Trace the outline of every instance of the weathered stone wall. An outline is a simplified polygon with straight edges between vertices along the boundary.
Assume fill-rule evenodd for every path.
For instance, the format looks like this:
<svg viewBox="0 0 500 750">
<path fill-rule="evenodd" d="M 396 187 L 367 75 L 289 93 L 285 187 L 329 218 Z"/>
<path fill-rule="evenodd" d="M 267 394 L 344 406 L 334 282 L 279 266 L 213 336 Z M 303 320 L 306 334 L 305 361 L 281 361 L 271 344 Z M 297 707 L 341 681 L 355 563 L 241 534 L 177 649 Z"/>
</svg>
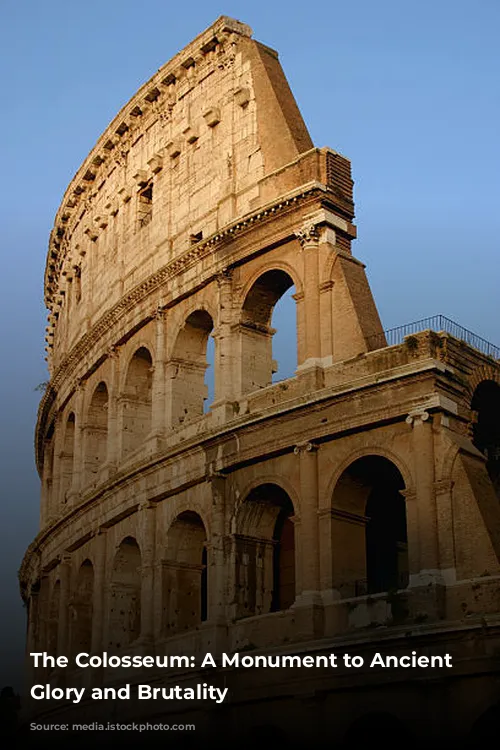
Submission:
<svg viewBox="0 0 500 750">
<path fill-rule="evenodd" d="M 473 396 L 482 381 L 500 383 L 499 363 L 442 333 L 424 332 L 387 348 L 362 264 L 350 252 L 355 235 L 349 160 L 328 149 L 314 149 L 274 53 L 251 39 L 248 28 L 223 17 L 158 72 L 110 124 L 67 190 L 50 240 L 45 295 L 51 313 L 47 339 L 51 380 L 40 407 L 35 446 L 42 484 L 40 532 L 28 550 L 19 577 L 29 609 L 28 649 L 63 653 L 125 651 L 190 654 L 297 646 L 311 641 L 374 646 L 384 631 L 400 646 L 403 636 L 432 648 L 444 627 L 458 632 L 497 624 L 500 583 L 500 510 L 488 462 L 473 442 Z M 293 377 L 273 384 L 272 314 L 275 303 L 294 286 L 298 370 Z M 209 336 L 215 341 L 215 397 L 207 410 L 205 377 Z M 240 692 L 261 689 L 250 682 Z M 72 684 L 89 676 L 73 674 Z"/>
</svg>

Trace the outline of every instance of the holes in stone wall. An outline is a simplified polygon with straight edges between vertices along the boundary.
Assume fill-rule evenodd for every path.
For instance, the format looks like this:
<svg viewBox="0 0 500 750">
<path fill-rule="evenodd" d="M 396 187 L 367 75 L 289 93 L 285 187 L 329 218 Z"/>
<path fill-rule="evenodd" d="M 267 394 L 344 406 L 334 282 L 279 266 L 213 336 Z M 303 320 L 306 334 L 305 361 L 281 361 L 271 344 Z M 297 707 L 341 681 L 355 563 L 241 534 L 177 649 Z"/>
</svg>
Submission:
<svg viewBox="0 0 500 750">
<path fill-rule="evenodd" d="M 153 183 L 149 182 L 138 194 L 137 215 L 139 228 L 145 227 L 151 222 L 153 214 Z"/>
</svg>

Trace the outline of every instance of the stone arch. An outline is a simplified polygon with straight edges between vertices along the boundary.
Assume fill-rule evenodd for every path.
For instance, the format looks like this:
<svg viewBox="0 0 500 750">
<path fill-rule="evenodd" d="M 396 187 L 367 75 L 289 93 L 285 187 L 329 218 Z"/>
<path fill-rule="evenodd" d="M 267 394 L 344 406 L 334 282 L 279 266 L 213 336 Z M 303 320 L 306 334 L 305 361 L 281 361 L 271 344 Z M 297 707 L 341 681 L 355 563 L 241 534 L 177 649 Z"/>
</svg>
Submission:
<svg viewBox="0 0 500 750">
<path fill-rule="evenodd" d="M 71 411 L 67 418 L 65 426 L 62 451 L 60 457 L 60 466 L 61 486 L 60 490 L 61 500 L 64 504 L 67 500 L 67 495 L 71 488 L 73 476 L 73 472 L 76 426 L 75 412 Z"/>
<path fill-rule="evenodd" d="M 208 389 L 205 382 L 207 367 L 207 351 L 208 339 L 214 328 L 213 318 L 206 309 L 199 308 L 189 314 L 180 328 L 176 336 L 168 369 L 169 386 L 170 422 L 174 429 L 203 415 L 208 394 Z"/>
<path fill-rule="evenodd" d="M 270 325 L 275 307 L 279 301 L 295 284 L 294 275 L 273 265 L 273 267 L 261 271 L 247 290 L 242 303 L 239 324 L 240 345 L 241 393 L 251 392 L 269 385 L 273 382 L 273 373 L 277 372 L 277 366 L 273 358 L 273 347 L 272 342 L 275 331 Z M 295 315 L 295 351 L 297 351 L 297 324 Z"/>
<path fill-rule="evenodd" d="M 185 510 L 176 516 L 169 528 L 167 534 L 165 557 L 163 564 L 162 588 L 163 596 L 162 629 L 164 635 L 168 636 L 198 627 L 208 617 L 208 560 L 206 527 L 200 515 L 192 510 Z"/>
<path fill-rule="evenodd" d="M 137 348 L 128 363 L 121 401 L 123 411 L 122 454 L 124 458 L 142 445 L 144 440 L 151 432 L 152 422 L 152 376 L 153 360 L 148 347 L 142 346 Z"/>
<path fill-rule="evenodd" d="M 400 455 L 383 446 L 369 444 L 348 453 L 336 467 L 327 487 L 328 498 L 331 499 L 333 493 L 336 485 L 339 479 L 346 469 L 356 460 L 365 456 L 377 456 L 385 458 L 396 466 L 403 479 L 405 487 L 408 492 L 412 492 L 414 484 L 412 473 L 407 463 L 402 459 Z"/>
<path fill-rule="evenodd" d="M 500 499 L 500 382 L 492 379 L 479 381 L 474 391 L 471 401 L 471 409 L 475 416 L 472 428 L 472 441 L 474 445 L 486 458 L 486 468 L 498 498 Z"/>
<path fill-rule="evenodd" d="M 107 457 L 108 423 L 108 410 L 109 398 L 107 385 L 104 381 L 100 381 L 94 390 L 91 398 L 87 414 L 87 422 L 85 428 L 85 472 L 87 480 L 92 480 L 105 462 Z"/>
<path fill-rule="evenodd" d="M 294 507 L 290 496 L 278 484 L 262 483 L 253 488 L 239 506 L 236 514 L 234 540 L 236 617 L 244 617 L 263 614 L 274 611 L 288 609 L 295 602 L 295 558 Z"/>
<path fill-rule="evenodd" d="M 75 656 L 79 653 L 83 652 L 90 653 L 92 644 L 92 626 L 94 583 L 94 569 L 91 561 L 87 558 L 81 563 L 76 577 L 74 593 L 71 601 L 70 644 L 71 653 Z"/>
<path fill-rule="evenodd" d="M 109 621 L 110 625 L 109 640 L 109 646 L 113 648 L 125 648 L 140 636 L 141 628 L 141 552 L 136 540 L 130 536 L 126 536 L 121 542 L 115 555 L 111 577 L 110 598 L 110 612 Z"/>
<path fill-rule="evenodd" d="M 395 463 L 382 455 L 366 454 L 351 462 L 342 472 L 338 478 L 332 494 L 331 531 L 333 587 L 340 591 L 342 598 L 369 594 L 403 588 L 408 585 L 408 555 L 406 505 L 403 494 L 405 483 L 402 475 Z"/>
<path fill-rule="evenodd" d="M 58 655 L 59 620 L 60 603 L 61 593 L 61 587 L 60 580 L 56 580 L 52 588 L 50 596 L 47 629 L 47 636 L 46 640 L 47 646 L 47 652 L 52 655 Z"/>
<path fill-rule="evenodd" d="M 467 391 L 468 395 L 468 400 L 469 406 L 472 401 L 475 391 L 481 382 L 489 380 L 496 382 L 500 385 L 500 368 L 494 366 L 485 364 L 473 370 L 468 379 Z"/>
</svg>

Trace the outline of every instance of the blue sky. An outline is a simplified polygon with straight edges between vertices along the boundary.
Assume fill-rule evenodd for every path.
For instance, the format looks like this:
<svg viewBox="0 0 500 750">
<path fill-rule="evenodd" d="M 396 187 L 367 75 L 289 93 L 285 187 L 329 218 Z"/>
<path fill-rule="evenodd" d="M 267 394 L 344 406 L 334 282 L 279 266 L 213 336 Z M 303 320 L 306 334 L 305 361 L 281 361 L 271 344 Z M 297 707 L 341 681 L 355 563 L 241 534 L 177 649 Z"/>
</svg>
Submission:
<svg viewBox="0 0 500 750">
<path fill-rule="evenodd" d="M 36 532 L 38 521 L 38 484 L 32 456 L 33 428 L 39 395 L 34 388 L 47 378 L 43 360 L 45 316 L 42 299 L 42 280 L 48 236 L 58 204 L 71 177 L 110 120 L 135 91 L 166 61 L 222 13 L 251 24 L 257 39 L 279 50 L 281 61 L 316 146 L 328 145 L 352 159 L 359 238 L 352 249 L 364 263 L 385 328 L 441 312 L 495 343 L 500 344 L 498 239 L 500 235 L 500 144 L 499 53 L 500 5 L 497 0 L 376 0 L 352 0 L 348 3 L 316 2 L 217 2 L 193 0 L 188 4 L 156 0 L 141 4 L 127 0 L 87 0 L 78 4 L 56 0 L 17 0 L 0 4 L 0 58 L 2 89 L 0 214 L 2 267 L 0 299 L 4 337 L 4 354 L 1 381 L 3 429 L 0 434 L 2 489 L 0 508 L 0 563 L 3 612 L 0 645 L 0 685 L 18 681 L 17 666 L 22 659 L 23 615 L 16 591 L 16 572 L 25 548 Z"/>
</svg>

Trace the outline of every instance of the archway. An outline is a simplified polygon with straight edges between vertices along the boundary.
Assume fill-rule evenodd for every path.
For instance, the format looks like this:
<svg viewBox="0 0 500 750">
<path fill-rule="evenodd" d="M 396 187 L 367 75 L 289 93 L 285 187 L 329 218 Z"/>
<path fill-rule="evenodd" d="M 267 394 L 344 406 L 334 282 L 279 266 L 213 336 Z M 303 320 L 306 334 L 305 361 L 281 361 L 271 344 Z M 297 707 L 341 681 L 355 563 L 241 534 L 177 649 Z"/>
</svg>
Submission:
<svg viewBox="0 0 500 750">
<path fill-rule="evenodd" d="M 61 482 L 61 499 L 64 504 L 67 500 L 67 496 L 72 484 L 74 453 L 75 429 L 75 416 L 72 411 L 67 418 L 64 435 L 63 449 L 60 460 Z"/>
<path fill-rule="evenodd" d="M 166 636 L 195 628 L 207 619 L 208 596 L 207 555 L 207 537 L 205 527 L 200 516 L 192 511 L 185 511 L 178 516 L 171 525 L 167 534 L 166 557 L 163 564 L 163 631 Z"/>
<path fill-rule="evenodd" d="M 71 651 L 74 656 L 79 653 L 84 652 L 90 652 L 92 641 L 92 624 L 93 604 L 94 582 L 94 571 L 93 566 L 90 560 L 86 559 L 80 566 L 76 580 L 75 591 L 71 604 L 71 629 L 70 633 Z"/>
<path fill-rule="evenodd" d="M 244 617 L 287 609 L 295 602 L 295 542 L 293 522 L 294 508 L 288 494 L 276 484 L 267 483 L 254 488 L 240 507 L 236 519 L 235 550 L 236 576 L 236 617 Z"/>
<path fill-rule="evenodd" d="M 332 558 L 334 587 L 339 590 L 344 598 L 404 588 L 408 585 L 408 565 L 406 507 L 403 495 L 404 481 L 397 467 L 385 457 L 370 455 L 355 460 L 341 475 L 334 490 L 332 514 Z"/>
<path fill-rule="evenodd" d="M 151 431 L 152 421 L 152 357 L 147 348 L 141 347 L 135 352 L 128 366 L 123 396 L 121 400 L 123 411 L 123 424 L 122 453 L 124 458 L 142 445 L 143 441 Z"/>
<path fill-rule="evenodd" d="M 296 368 L 297 334 L 295 306 L 292 296 L 294 285 L 293 279 L 284 271 L 276 269 L 265 272 L 257 279 L 247 294 L 243 305 L 240 325 L 241 347 L 241 389 L 243 393 L 250 392 L 268 386 L 274 381 L 291 376 Z M 279 332 L 270 325 L 279 319 Z M 280 369 L 277 360 L 281 360 L 284 366 Z M 273 343 L 273 337 L 276 333 L 276 339 Z"/>
<path fill-rule="evenodd" d="M 213 319 L 206 310 L 197 310 L 189 315 L 178 335 L 174 346 L 169 366 L 170 376 L 170 402 L 171 414 L 170 421 L 173 428 L 189 422 L 201 416 L 208 410 L 209 402 L 209 394 L 213 396 L 214 388 L 212 375 L 207 375 L 207 369 L 211 366 L 207 357 L 208 340 L 213 328 Z"/>
<path fill-rule="evenodd" d="M 109 645 L 114 648 L 122 648 L 127 646 L 140 636 L 141 626 L 141 553 L 136 540 L 131 537 L 126 537 L 121 543 L 115 556 L 113 567 L 110 595 L 110 622 Z"/>
<path fill-rule="evenodd" d="M 91 401 L 88 413 L 87 424 L 85 430 L 85 471 L 87 479 L 90 480 L 95 477 L 101 466 L 105 463 L 107 456 L 108 422 L 108 391 L 105 382 L 100 382 L 95 389 Z"/>
<path fill-rule="evenodd" d="M 476 414 L 476 420 L 473 426 L 473 444 L 485 455 L 487 470 L 497 495 L 500 500 L 500 384 L 491 380 L 485 380 L 478 385 L 474 393 L 471 404 L 471 408 Z"/>
</svg>

